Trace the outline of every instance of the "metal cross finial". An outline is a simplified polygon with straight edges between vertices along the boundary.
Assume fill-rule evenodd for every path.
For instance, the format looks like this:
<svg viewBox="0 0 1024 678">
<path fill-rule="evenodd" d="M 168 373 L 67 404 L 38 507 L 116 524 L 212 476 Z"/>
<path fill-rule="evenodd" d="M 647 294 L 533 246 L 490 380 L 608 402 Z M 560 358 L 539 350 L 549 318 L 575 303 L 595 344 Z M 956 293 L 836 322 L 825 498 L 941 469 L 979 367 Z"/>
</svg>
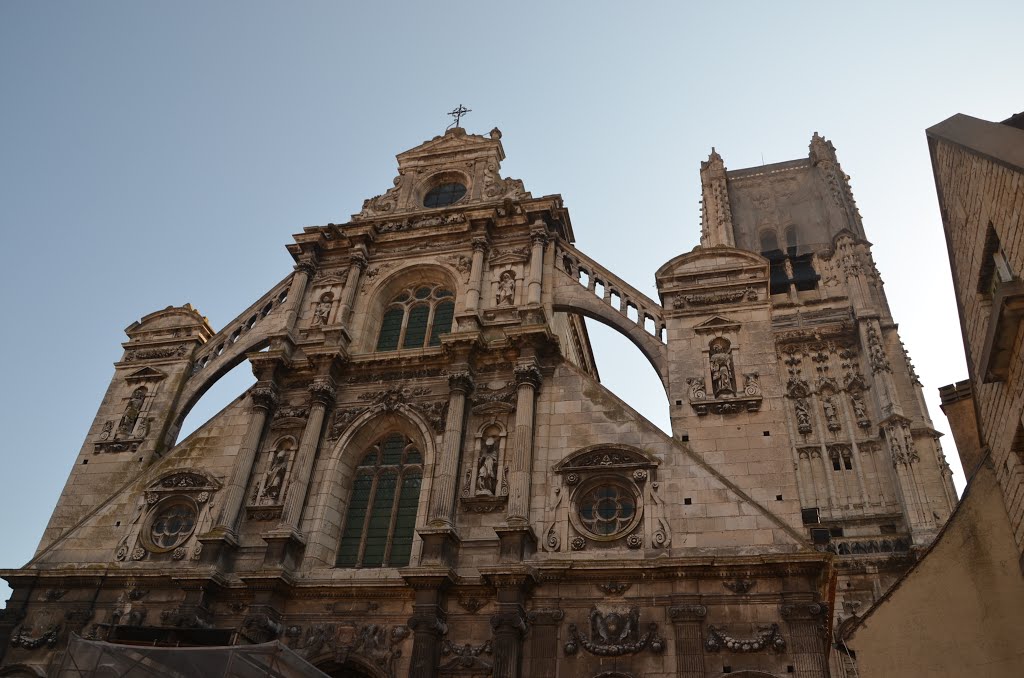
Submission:
<svg viewBox="0 0 1024 678">
<path fill-rule="evenodd" d="M 446 131 L 454 126 L 455 127 L 459 127 L 460 120 L 462 116 L 471 111 L 460 104 L 457 108 L 447 114 L 455 118 L 454 122 L 447 127 Z"/>
</svg>

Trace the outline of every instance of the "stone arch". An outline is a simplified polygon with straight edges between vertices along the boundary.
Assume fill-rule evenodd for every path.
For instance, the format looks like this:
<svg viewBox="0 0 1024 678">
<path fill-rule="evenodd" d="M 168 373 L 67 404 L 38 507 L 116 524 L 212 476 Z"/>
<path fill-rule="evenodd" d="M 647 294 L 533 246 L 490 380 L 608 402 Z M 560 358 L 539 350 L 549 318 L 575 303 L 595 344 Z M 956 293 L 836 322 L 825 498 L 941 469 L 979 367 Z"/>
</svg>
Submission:
<svg viewBox="0 0 1024 678">
<path fill-rule="evenodd" d="M 353 314 L 354 325 L 352 329 L 356 352 L 374 352 L 385 308 L 404 287 L 422 282 L 441 284 L 455 294 L 455 309 L 457 315 L 464 307 L 464 290 L 458 273 L 450 266 L 434 263 L 416 263 L 402 268 L 375 284 L 371 283 L 366 287 L 361 301 L 356 304 L 361 307 L 358 313 Z"/>
<path fill-rule="evenodd" d="M 553 310 L 578 314 L 601 323 L 622 334 L 638 348 L 654 369 L 667 392 L 668 371 L 667 348 L 657 338 L 581 285 L 574 283 L 556 288 L 553 303 Z"/>
<path fill-rule="evenodd" d="M 247 354 L 265 349 L 271 344 L 268 332 L 254 331 L 245 335 L 237 342 L 230 347 L 230 353 L 225 353 L 227 359 L 219 360 L 213 369 L 201 371 L 188 380 L 179 398 L 175 414 L 164 441 L 166 450 L 176 445 L 177 436 L 187 416 L 207 391 L 222 378 L 247 359 Z"/>
<path fill-rule="evenodd" d="M 308 568 L 334 566 L 334 558 L 340 543 L 342 525 L 351 490 L 351 483 L 355 468 L 365 448 L 387 432 L 399 431 L 419 446 L 423 456 L 423 474 L 416 520 L 417 529 L 425 523 L 429 496 L 432 488 L 433 469 L 436 456 L 436 437 L 427 421 L 411 407 L 401 404 L 389 410 L 382 405 L 373 406 L 355 418 L 342 433 L 335 444 L 323 455 L 314 474 L 318 479 L 311 491 L 309 503 L 311 516 L 304 522 L 304 533 L 316 536 L 308 546 L 304 562 Z M 418 534 L 413 541 L 413 563 L 418 553 Z"/>
<path fill-rule="evenodd" d="M 389 678 L 388 674 L 372 662 L 354 654 L 349 654 L 342 662 L 337 659 L 334 652 L 322 654 L 319 658 L 315 657 L 309 660 L 316 668 L 332 678 Z"/>
</svg>

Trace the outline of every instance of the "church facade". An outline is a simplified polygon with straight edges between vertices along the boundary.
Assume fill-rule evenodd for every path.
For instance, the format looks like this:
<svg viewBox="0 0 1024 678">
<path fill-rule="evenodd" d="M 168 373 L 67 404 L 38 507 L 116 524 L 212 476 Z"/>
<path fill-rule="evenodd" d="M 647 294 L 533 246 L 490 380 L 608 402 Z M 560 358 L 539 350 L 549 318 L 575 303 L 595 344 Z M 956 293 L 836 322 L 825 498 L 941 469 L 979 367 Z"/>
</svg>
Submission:
<svg viewBox="0 0 1024 678">
<path fill-rule="evenodd" d="M 2 675 L 43 675 L 61 665 L 71 633 L 106 641 L 207 646 L 281 641 L 322 672 L 335 676 L 825 676 L 846 670 L 831 648 L 835 627 L 882 595 L 932 539 L 956 505 L 954 487 L 915 374 L 899 339 L 848 182 L 830 143 L 815 133 L 807 158 L 731 172 L 715 151 L 702 166 L 702 245 L 665 263 L 655 273 L 659 299 L 653 300 L 577 249 L 569 215 L 560 195 L 533 197 L 521 181 L 501 176 L 502 134 L 475 135 L 457 127 L 400 155 L 393 187 L 368 201 L 348 223 L 305 228 L 288 247 L 296 269 L 219 331 L 189 305 L 157 311 L 128 326 L 125 351 L 32 562 L 2 573 L 15 591 L 1 620 Z M 583 317 L 606 324 L 629 338 L 657 371 L 672 411 L 669 436 L 600 384 Z M 188 411 L 217 379 L 246 360 L 258 383 L 187 438 L 176 435 Z"/>
</svg>

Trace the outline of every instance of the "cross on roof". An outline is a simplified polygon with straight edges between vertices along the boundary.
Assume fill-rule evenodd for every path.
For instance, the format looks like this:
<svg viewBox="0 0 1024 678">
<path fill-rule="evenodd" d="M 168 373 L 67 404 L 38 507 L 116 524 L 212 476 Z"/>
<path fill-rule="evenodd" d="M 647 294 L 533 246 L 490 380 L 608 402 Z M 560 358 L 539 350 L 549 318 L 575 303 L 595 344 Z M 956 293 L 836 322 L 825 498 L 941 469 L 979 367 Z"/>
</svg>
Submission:
<svg viewBox="0 0 1024 678">
<path fill-rule="evenodd" d="M 447 114 L 455 118 L 454 122 L 447 127 L 446 131 L 454 126 L 455 127 L 459 127 L 460 120 L 462 116 L 471 111 L 460 104 L 457 108 Z"/>
</svg>

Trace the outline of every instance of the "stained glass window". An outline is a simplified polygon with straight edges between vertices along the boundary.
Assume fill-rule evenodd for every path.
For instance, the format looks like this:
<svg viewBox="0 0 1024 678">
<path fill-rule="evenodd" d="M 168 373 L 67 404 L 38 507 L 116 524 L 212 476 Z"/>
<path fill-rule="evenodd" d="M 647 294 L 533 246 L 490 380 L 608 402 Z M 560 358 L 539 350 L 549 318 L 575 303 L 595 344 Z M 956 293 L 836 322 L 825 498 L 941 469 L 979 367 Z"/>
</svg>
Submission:
<svg viewBox="0 0 1024 678">
<path fill-rule="evenodd" d="M 340 567 L 398 567 L 409 564 L 422 476 L 422 456 L 412 442 L 399 433 L 391 433 L 371 446 L 356 469 L 336 565 Z"/>
<path fill-rule="evenodd" d="M 410 349 L 440 346 L 440 335 L 451 331 L 454 315 L 454 294 L 440 285 L 417 285 L 400 292 L 390 303 L 384 313 L 377 343 L 377 351 L 393 351 L 399 348 Z"/>
</svg>

